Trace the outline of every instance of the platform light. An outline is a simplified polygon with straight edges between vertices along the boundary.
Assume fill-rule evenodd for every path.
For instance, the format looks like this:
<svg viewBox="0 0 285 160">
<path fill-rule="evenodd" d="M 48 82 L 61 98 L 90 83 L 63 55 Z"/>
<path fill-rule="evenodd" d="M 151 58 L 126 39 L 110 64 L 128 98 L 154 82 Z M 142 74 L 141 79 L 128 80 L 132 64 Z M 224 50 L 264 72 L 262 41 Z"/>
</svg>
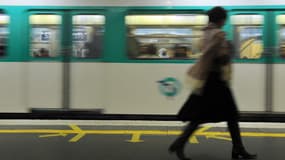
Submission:
<svg viewBox="0 0 285 160">
<path fill-rule="evenodd" d="M 166 3 L 168 6 L 173 6 L 173 2 L 171 0 L 167 0 Z"/>
</svg>

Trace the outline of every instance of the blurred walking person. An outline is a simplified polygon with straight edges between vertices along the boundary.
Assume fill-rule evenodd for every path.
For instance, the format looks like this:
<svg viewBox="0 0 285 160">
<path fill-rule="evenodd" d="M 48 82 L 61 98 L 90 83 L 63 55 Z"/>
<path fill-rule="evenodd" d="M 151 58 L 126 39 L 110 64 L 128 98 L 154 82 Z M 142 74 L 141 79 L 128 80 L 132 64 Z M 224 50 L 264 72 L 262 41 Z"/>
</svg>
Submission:
<svg viewBox="0 0 285 160">
<path fill-rule="evenodd" d="M 185 128 L 182 134 L 170 145 L 169 150 L 170 152 L 175 153 L 180 160 L 191 160 L 185 157 L 184 152 L 185 145 L 189 138 L 198 127 L 202 123 L 226 121 L 231 135 L 233 145 L 232 152 L 232 158 L 237 159 L 241 158 L 244 159 L 254 159 L 258 156 L 249 153 L 246 151 L 241 139 L 240 130 L 238 122 L 239 116 L 238 110 L 230 88 L 231 70 L 231 55 L 232 49 L 225 37 L 227 35 L 221 29 L 224 25 L 227 17 L 227 13 L 225 9 L 221 7 L 215 7 L 208 11 L 209 23 L 203 30 L 204 34 L 201 43 L 201 49 L 203 54 L 197 63 L 194 64 L 187 72 L 193 83 L 192 92 L 178 113 L 178 118 L 183 121 L 191 121 Z"/>
</svg>

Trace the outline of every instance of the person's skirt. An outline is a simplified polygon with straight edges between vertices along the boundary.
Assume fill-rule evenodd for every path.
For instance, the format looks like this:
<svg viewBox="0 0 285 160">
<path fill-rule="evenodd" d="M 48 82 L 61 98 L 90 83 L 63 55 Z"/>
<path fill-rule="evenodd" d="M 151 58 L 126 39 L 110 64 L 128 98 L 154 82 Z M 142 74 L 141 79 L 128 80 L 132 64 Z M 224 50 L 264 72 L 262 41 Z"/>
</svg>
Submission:
<svg viewBox="0 0 285 160">
<path fill-rule="evenodd" d="M 231 91 L 227 83 L 219 78 L 222 76 L 216 72 L 211 72 L 206 81 L 201 95 L 199 95 L 192 93 L 185 102 L 181 108 L 177 115 L 179 120 L 186 121 L 197 121 L 205 123 L 210 122 L 216 122 L 234 120 L 238 120 L 239 116 L 238 110 L 233 96 Z"/>
</svg>

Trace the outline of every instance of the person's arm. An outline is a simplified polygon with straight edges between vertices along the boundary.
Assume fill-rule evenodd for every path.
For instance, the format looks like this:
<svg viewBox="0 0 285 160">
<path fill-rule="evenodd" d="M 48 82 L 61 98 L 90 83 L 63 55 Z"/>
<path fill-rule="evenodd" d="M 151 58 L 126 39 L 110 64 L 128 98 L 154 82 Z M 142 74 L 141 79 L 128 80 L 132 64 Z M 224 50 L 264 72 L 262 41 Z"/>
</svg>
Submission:
<svg viewBox="0 0 285 160">
<path fill-rule="evenodd" d="M 212 39 L 210 43 L 208 44 L 204 44 L 205 47 L 204 47 L 202 51 L 204 55 L 214 55 L 210 53 L 217 53 L 217 52 L 220 48 L 225 40 L 225 32 L 221 31 L 220 31 L 216 33 L 215 34 Z"/>
<path fill-rule="evenodd" d="M 211 46 L 212 48 L 208 50 L 212 52 L 216 52 L 216 56 L 215 59 L 217 63 L 221 65 L 225 65 L 229 63 L 230 63 L 231 59 L 230 50 L 229 52 L 229 47 L 225 38 L 226 33 L 221 31 L 214 35 L 213 41 L 216 42 Z"/>
</svg>

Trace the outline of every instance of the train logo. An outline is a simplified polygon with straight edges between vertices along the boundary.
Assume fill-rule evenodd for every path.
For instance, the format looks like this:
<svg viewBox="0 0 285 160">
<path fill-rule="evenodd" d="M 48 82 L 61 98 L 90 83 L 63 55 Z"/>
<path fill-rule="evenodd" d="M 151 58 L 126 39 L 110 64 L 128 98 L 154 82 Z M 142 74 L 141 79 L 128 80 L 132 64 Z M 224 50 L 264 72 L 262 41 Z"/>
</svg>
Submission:
<svg viewBox="0 0 285 160">
<path fill-rule="evenodd" d="M 173 97 L 177 95 L 178 95 L 178 94 L 181 90 L 181 85 L 182 87 L 181 82 L 177 79 L 172 77 L 168 77 L 161 80 L 157 81 L 159 85 L 159 89 L 160 93 L 167 97 Z"/>
</svg>

